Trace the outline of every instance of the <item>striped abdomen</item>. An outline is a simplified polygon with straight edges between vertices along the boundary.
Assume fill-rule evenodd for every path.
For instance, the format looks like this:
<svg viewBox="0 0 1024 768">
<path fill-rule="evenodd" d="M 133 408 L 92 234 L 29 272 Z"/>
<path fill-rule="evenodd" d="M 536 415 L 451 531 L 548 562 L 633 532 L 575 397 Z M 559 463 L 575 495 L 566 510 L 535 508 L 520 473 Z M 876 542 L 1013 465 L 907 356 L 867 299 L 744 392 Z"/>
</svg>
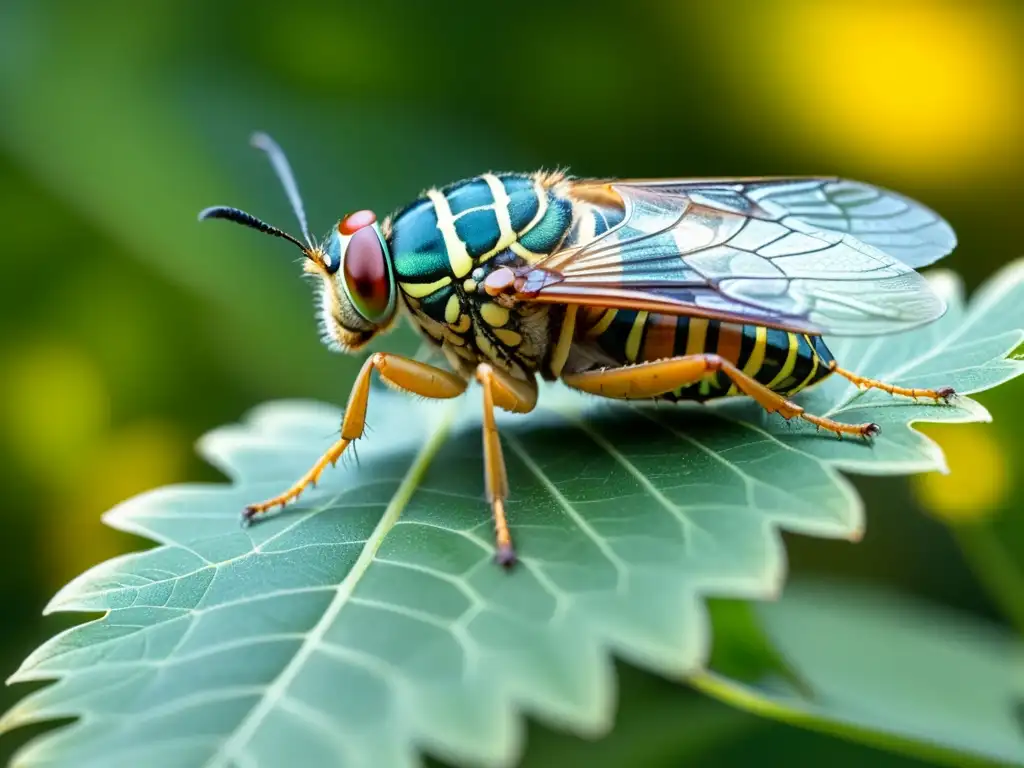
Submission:
<svg viewBox="0 0 1024 768">
<path fill-rule="evenodd" d="M 790 396 L 828 376 L 833 358 L 822 337 L 693 317 L 675 316 L 638 311 L 593 309 L 583 313 L 577 332 L 577 343 L 594 345 L 614 363 L 625 365 L 679 356 L 707 353 L 716 354 L 733 363 L 743 372 L 778 393 Z M 702 382 L 683 387 L 662 397 L 669 400 L 706 400 L 723 396 L 741 394 L 724 374 L 719 373 Z"/>
</svg>

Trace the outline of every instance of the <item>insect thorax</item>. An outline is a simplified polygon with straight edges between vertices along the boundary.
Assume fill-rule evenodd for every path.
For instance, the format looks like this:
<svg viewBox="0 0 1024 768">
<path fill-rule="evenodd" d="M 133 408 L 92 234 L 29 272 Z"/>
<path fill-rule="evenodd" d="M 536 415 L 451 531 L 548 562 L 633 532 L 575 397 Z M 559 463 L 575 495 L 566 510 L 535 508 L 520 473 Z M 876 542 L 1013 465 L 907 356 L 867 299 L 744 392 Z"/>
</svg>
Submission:
<svg viewBox="0 0 1024 768">
<path fill-rule="evenodd" d="M 388 232 L 389 244 L 402 295 L 413 319 L 426 336 L 443 349 L 451 363 L 466 373 L 479 362 L 491 362 L 523 378 L 542 370 L 562 315 L 560 309 L 526 303 L 511 305 L 502 298 L 494 299 L 483 291 L 482 284 L 490 272 L 500 267 L 535 263 L 571 239 L 587 204 L 570 199 L 560 174 L 486 174 L 429 192 L 393 216 Z"/>
</svg>

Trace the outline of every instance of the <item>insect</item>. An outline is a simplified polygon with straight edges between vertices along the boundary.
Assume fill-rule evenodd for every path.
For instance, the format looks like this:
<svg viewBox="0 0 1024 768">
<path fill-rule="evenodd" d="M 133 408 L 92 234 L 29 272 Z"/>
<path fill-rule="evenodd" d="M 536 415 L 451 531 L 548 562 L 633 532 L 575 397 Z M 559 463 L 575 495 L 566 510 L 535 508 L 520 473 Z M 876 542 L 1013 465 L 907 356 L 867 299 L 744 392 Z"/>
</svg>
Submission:
<svg viewBox="0 0 1024 768">
<path fill-rule="evenodd" d="M 431 190 L 383 221 L 366 209 L 347 214 L 319 244 L 310 237 L 298 189 L 284 153 L 267 134 L 255 134 L 252 142 L 267 154 L 298 218 L 304 241 L 233 207 L 213 207 L 200 212 L 200 219 L 226 219 L 289 241 L 305 254 L 304 271 L 318 277 L 319 309 L 326 343 L 342 351 L 357 351 L 404 313 L 446 360 L 450 370 L 381 351 L 368 356 L 350 393 L 338 441 L 289 490 L 244 510 L 246 522 L 295 500 L 363 434 L 373 371 L 392 386 L 428 398 L 457 398 L 474 379 L 482 389 L 485 487 L 495 526 L 496 560 L 507 567 L 517 561 L 505 509 L 509 491 L 494 409 L 528 414 L 538 402 L 538 376 L 601 397 L 634 400 L 699 400 L 742 394 L 787 419 L 800 418 L 832 433 L 870 438 L 881 431 L 876 424 L 847 424 L 807 412 L 790 398 L 831 375 L 897 395 L 947 401 L 953 388 L 911 389 L 865 378 L 839 366 L 821 335 L 876 335 L 903 331 L 938 319 L 946 306 L 914 269 L 936 261 L 956 247 L 955 233 L 940 216 L 908 198 L 867 184 L 833 178 L 767 178 L 700 180 L 587 180 L 553 172 L 486 174 Z"/>
</svg>

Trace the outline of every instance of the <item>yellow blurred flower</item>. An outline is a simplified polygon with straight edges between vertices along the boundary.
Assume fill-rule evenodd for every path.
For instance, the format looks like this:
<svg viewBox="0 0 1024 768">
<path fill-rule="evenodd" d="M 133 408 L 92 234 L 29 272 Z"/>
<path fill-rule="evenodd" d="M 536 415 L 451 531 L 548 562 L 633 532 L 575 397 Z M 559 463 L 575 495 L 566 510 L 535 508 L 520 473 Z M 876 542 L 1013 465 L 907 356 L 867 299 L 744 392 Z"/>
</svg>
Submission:
<svg viewBox="0 0 1024 768">
<path fill-rule="evenodd" d="M 105 436 L 90 453 L 73 488 L 65 491 L 58 502 L 55 514 L 47 516 L 48 535 L 44 537 L 46 571 L 55 589 L 88 568 L 125 550 L 125 536 L 101 523 L 102 513 L 122 501 L 142 492 L 183 480 L 190 449 L 188 441 L 170 424 L 159 421 L 147 421 L 133 424 Z"/>
<path fill-rule="evenodd" d="M 859 0 L 855 2 L 805 2 L 789 1 L 748 7 L 742 18 L 734 14 L 730 34 L 740 36 L 741 62 L 731 73 L 745 98 L 754 100 L 757 119 L 770 122 L 770 135 L 842 159 L 843 163 L 878 167 L 880 174 L 938 178 L 980 171 L 1001 173 L 1020 152 L 1024 73 L 1014 28 L 1020 22 L 1010 8 L 984 3 L 956 3 L 939 0 Z M 721 52 L 731 50 L 725 40 L 718 40 Z"/>
<path fill-rule="evenodd" d="M 985 519 L 1007 499 L 1012 489 L 1012 478 L 1006 453 L 1007 447 L 1001 446 L 991 425 L 983 424 L 959 424 L 945 425 L 921 425 L 921 431 L 938 442 L 945 454 L 950 470 L 948 475 L 933 473 L 917 475 L 912 478 L 913 489 L 921 504 L 935 516 L 950 524 L 966 524 Z"/>
<path fill-rule="evenodd" d="M 32 483 L 38 487 L 47 513 L 40 518 L 48 533 L 43 538 L 42 566 L 55 589 L 87 568 L 124 550 L 126 537 L 100 523 L 101 513 L 133 494 L 182 480 L 191 449 L 189 442 L 170 424 L 159 421 L 144 421 L 113 430 L 111 425 L 109 393 L 98 363 L 80 348 L 49 340 L 35 340 L 4 354 L 4 374 L 0 378 L 0 414 L 3 420 L 3 435 L 21 471 L 30 473 Z"/>
<path fill-rule="evenodd" d="M 3 418 L 5 438 L 22 469 L 31 473 L 35 481 L 46 487 L 66 486 L 77 480 L 81 461 L 109 426 L 110 406 L 106 383 L 96 362 L 80 349 L 53 341 L 41 341 L 4 353 L 4 373 L 0 380 L 0 407 Z"/>
</svg>

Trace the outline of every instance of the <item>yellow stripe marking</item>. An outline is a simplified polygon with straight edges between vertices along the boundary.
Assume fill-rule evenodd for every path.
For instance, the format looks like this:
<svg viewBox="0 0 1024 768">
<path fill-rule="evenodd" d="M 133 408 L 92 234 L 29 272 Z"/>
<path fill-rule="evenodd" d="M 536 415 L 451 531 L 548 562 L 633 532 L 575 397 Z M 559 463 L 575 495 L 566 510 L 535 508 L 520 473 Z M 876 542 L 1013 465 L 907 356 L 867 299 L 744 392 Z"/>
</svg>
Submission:
<svg viewBox="0 0 1024 768">
<path fill-rule="evenodd" d="M 468 209 L 452 217 L 452 224 L 462 216 L 473 211 L 486 208 L 494 211 L 499 229 L 499 238 L 494 247 L 476 259 L 476 264 L 482 264 L 509 248 L 517 239 L 517 234 L 512 228 L 510 210 L 511 199 L 503 183 L 496 175 L 488 173 L 478 177 L 486 182 L 495 201 L 488 206 Z M 473 289 L 466 289 L 471 292 L 475 289 L 475 282 Z"/>
<path fill-rule="evenodd" d="M 705 353 L 707 331 L 709 326 L 709 321 L 704 318 L 691 317 L 688 325 L 687 342 L 685 355 L 697 355 Z"/>
<path fill-rule="evenodd" d="M 510 231 L 508 235 L 501 235 L 495 247 L 478 257 L 477 262 L 481 264 L 489 260 L 498 254 L 514 246 L 517 242 L 515 233 Z M 528 253 L 531 252 L 522 249 Z"/>
<path fill-rule="evenodd" d="M 549 204 L 547 190 L 539 180 L 535 180 L 533 189 L 538 201 L 538 209 L 533 219 L 518 233 L 521 234 L 528 232 L 538 224 L 546 213 Z"/>
<path fill-rule="evenodd" d="M 463 278 L 472 271 L 474 263 L 465 245 L 458 236 L 455 229 L 455 220 L 448 201 L 446 197 L 438 191 L 433 189 L 428 191 L 427 195 L 434 205 L 438 223 L 438 228 L 442 235 L 452 271 L 457 278 Z"/>
<path fill-rule="evenodd" d="M 778 373 L 766 386 L 770 389 L 774 390 L 778 385 L 791 375 L 796 364 L 797 354 L 799 343 L 796 335 L 791 332 L 787 334 L 788 338 L 788 350 L 786 359 L 782 367 Z"/>
<path fill-rule="evenodd" d="M 439 289 L 451 283 L 451 276 L 445 276 L 431 283 L 400 283 L 401 289 L 408 295 L 414 298 L 423 298 L 433 293 Z"/>
<path fill-rule="evenodd" d="M 638 355 L 645 325 L 649 314 L 647 311 L 639 311 L 635 319 L 627 339 L 625 351 L 627 359 L 631 362 L 635 362 Z"/>
<path fill-rule="evenodd" d="M 447 323 L 453 324 L 458 320 L 461 307 L 459 298 L 457 294 L 453 293 L 446 303 L 444 316 Z"/>
<path fill-rule="evenodd" d="M 756 329 L 754 347 L 746 363 L 742 369 L 743 373 L 753 378 L 759 373 L 764 361 L 766 353 L 767 328 L 759 325 Z M 728 395 L 734 395 L 739 394 L 739 391 L 734 383 L 729 387 Z"/>
<path fill-rule="evenodd" d="M 497 327 L 503 326 L 508 322 L 509 316 L 509 310 L 493 302 L 487 302 L 480 307 L 480 313 L 485 322 L 492 326 Z"/>
<path fill-rule="evenodd" d="M 529 263 L 534 264 L 547 257 L 548 254 L 541 254 L 529 250 L 518 241 L 518 236 L 527 233 L 540 223 L 547 211 L 549 204 L 547 190 L 539 180 L 535 179 L 533 188 L 538 200 L 538 209 L 532 220 L 508 243 L 500 241 L 495 249 L 481 257 L 481 262 L 493 257 L 499 251 L 508 248 L 515 254 Z"/>
<path fill-rule="evenodd" d="M 522 335 L 515 331 L 508 329 L 495 329 L 494 332 L 495 336 L 508 346 L 513 348 L 518 346 L 522 341 Z"/>
<path fill-rule="evenodd" d="M 478 330 L 474 336 L 475 343 L 478 349 L 484 353 L 486 357 L 493 361 L 498 361 L 499 359 L 497 351 L 492 342 Z"/>
<path fill-rule="evenodd" d="M 482 264 L 510 247 L 517 239 L 517 235 L 512 229 L 510 213 L 510 207 L 511 200 L 504 185 L 498 177 L 493 174 L 485 174 L 479 177 L 487 183 L 494 199 L 494 203 L 485 207 L 494 211 L 499 229 L 499 239 L 494 247 L 477 258 L 477 263 Z M 453 218 L 456 219 L 473 210 L 481 210 L 477 208 L 464 211 Z"/>
<path fill-rule="evenodd" d="M 597 323 L 590 328 L 586 333 L 586 338 L 589 339 L 597 338 L 607 330 L 610 326 L 618 312 L 618 309 L 607 309 Z"/>
<path fill-rule="evenodd" d="M 789 390 L 790 397 L 803 390 L 814 378 L 818 370 L 820 359 L 813 344 L 805 334 L 803 337 L 810 347 L 812 356 L 812 367 L 810 372 L 800 384 Z"/>
<path fill-rule="evenodd" d="M 559 377 L 568 357 L 575 333 L 576 318 L 579 307 L 575 305 L 567 305 L 563 321 L 555 348 L 552 354 L 550 365 L 550 371 L 555 378 Z"/>
<path fill-rule="evenodd" d="M 463 333 L 469 329 L 471 325 L 471 319 L 469 315 L 463 314 L 458 319 L 458 321 L 450 325 L 451 329 L 459 333 Z"/>
<path fill-rule="evenodd" d="M 493 208 L 497 219 L 500 235 L 499 241 L 512 241 L 517 237 L 512 229 L 509 207 L 511 200 L 504 185 L 498 177 L 493 174 L 487 173 L 482 177 L 489 187 L 494 200 Z"/>
<path fill-rule="evenodd" d="M 750 377 L 754 377 L 759 373 L 765 358 L 767 347 L 767 336 L 768 328 L 759 325 L 756 329 L 754 349 L 742 371 Z"/>
<path fill-rule="evenodd" d="M 539 254 L 528 249 L 516 240 L 507 246 L 517 255 L 529 263 L 533 264 L 545 258 L 545 254 Z"/>
<path fill-rule="evenodd" d="M 463 346 L 467 341 L 461 336 L 446 327 L 442 326 L 442 333 L 445 340 L 449 343 L 456 346 Z"/>
</svg>

